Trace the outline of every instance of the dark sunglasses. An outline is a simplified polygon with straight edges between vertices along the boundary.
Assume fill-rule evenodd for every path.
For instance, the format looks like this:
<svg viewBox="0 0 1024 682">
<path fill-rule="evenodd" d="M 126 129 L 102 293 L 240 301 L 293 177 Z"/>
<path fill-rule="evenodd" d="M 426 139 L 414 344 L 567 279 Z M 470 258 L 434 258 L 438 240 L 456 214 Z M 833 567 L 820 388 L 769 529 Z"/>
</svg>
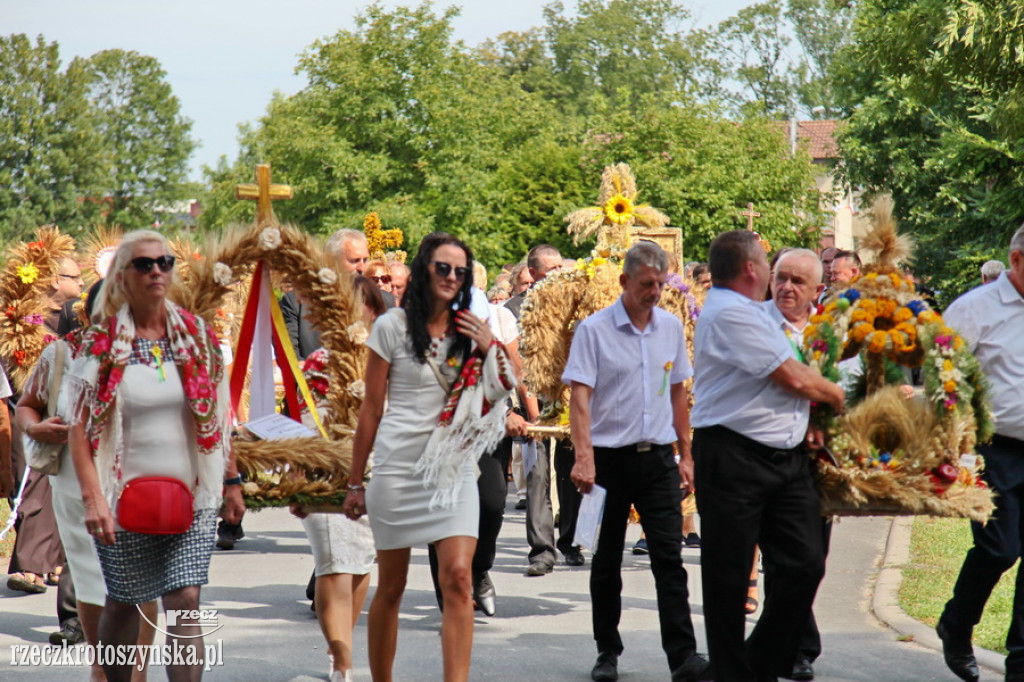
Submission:
<svg viewBox="0 0 1024 682">
<path fill-rule="evenodd" d="M 452 273 L 453 267 L 451 264 L 434 260 L 433 264 L 435 271 L 439 277 L 446 278 Z M 454 267 L 455 279 L 460 282 L 465 281 L 470 274 L 470 270 L 468 267 Z"/>
<path fill-rule="evenodd" d="M 388 275 L 383 275 L 379 276 L 372 276 L 369 278 L 377 284 L 391 284 L 392 278 Z"/>
<path fill-rule="evenodd" d="M 139 257 L 131 259 L 130 264 L 140 274 L 149 274 L 155 264 L 161 272 L 166 273 L 170 272 L 174 265 L 175 261 L 175 257 L 170 255 L 165 255 L 158 258 L 143 257 Z"/>
</svg>

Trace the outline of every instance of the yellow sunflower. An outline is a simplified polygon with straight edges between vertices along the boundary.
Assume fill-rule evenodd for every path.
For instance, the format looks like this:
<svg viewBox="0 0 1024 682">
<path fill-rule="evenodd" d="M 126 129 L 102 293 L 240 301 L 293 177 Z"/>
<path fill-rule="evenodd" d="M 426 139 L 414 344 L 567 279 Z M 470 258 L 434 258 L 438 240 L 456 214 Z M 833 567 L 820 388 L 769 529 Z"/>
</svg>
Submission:
<svg viewBox="0 0 1024 682">
<path fill-rule="evenodd" d="M 25 264 L 27 265 L 18 266 L 17 270 L 17 274 L 23 284 L 31 284 L 38 279 L 39 271 L 35 264 L 31 263 Z"/>
<path fill-rule="evenodd" d="M 608 220 L 615 224 L 622 225 L 628 224 L 633 218 L 634 209 L 633 202 L 628 198 L 620 194 L 616 194 L 605 203 L 604 209 L 604 213 Z"/>
</svg>

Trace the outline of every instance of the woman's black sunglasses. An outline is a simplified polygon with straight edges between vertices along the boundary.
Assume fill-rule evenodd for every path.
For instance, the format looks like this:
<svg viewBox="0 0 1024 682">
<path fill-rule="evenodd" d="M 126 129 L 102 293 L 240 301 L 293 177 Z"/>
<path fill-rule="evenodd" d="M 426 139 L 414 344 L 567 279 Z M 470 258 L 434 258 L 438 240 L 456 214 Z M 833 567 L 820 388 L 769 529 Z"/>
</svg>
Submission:
<svg viewBox="0 0 1024 682">
<path fill-rule="evenodd" d="M 447 278 L 453 269 L 452 265 L 448 263 L 438 261 L 434 261 L 433 264 L 435 271 L 440 278 Z M 455 277 L 457 281 L 465 281 L 471 272 L 468 267 L 454 267 Z"/>
<path fill-rule="evenodd" d="M 152 271 L 154 264 L 164 273 L 170 272 L 174 265 L 175 261 L 175 257 L 170 255 L 165 255 L 158 258 L 142 257 L 138 257 L 131 259 L 130 264 L 139 274 L 147 274 Z"/>
</svg>

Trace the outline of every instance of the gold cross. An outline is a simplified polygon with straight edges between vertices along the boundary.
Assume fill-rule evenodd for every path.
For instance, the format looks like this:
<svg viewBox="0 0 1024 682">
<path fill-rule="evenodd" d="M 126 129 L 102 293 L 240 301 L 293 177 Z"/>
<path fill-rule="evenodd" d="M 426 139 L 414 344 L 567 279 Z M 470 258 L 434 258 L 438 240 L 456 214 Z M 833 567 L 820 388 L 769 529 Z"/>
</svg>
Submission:
<svg viewBox="0 0 1024 682">
<path fill-rule="evenodd" d="M 244 184 L 236 186 L 236 200 L 257 200 L 257 225 L 269 224 L 274 216 L 271 202 L 275 200 L 290 199 L 294 196 L 292 186 L 279 184 L 270 184 L 271 170 L 270 164 L 257 164 L 256 169 L 257 184 Z"/>
<path fill-rule="evenodd" d="M 748 203 L 746 211 L 741 212 L 741 216 L 747 217 L 748 221 L 747 227 L 748 231 L 753 231 L 753 224 L 755 218 L 761 217 L 761 213 L 754 211 L 754 203 Z"/>
</svg>

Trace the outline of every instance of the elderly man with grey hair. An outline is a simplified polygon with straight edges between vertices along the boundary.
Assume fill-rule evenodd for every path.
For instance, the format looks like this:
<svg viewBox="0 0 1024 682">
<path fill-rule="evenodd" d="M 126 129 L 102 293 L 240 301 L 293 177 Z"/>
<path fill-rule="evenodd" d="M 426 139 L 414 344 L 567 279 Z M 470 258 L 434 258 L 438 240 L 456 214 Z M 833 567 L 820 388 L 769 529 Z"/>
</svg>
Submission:
<svg viewBox="0 0 1024 682">
<path fill-rule="evenodd" d="M 982 265 L 980 270 L 982 282 L 982 284 L 987 284 L 996 281 L 1001 273 L 1006 269 L 1004 263 L 998 260 L 988 260 Z"/>
<path fill-rule="evenodd" d="M 298 358 L 303 361 L 308 355 L 322 346 L 320 339 L 320 331 L 313 326 L 305 316 L 307 304 L 299 299 L 295 291 L 284 294 L 280 302 L 281 311 L 294 349 Z M 365 235 L 361 231 L 350 229 L 342 229 L 333 233 L 328 239 L 325 245 L 325 251 L 336 259 L 337 269 L 341 272 L 350 274 L 353 278 L 362 274 L 369 260 L 369 250 Z M 389 292 L 380 291 L 387 308 L 394 307 L 394 297 Z"/>
<path fill-rule="evenodd" d="M 688 601 L 687 575 L 681 560 L 682 532 L 681 500 L 693 483 L 687 391 L 683 382 L 692 375 L 681 321 L 658 305 L 667 280 L 668 262 L 666 253 L 654 243 L 641 240 L 628 250 L 620 280 L 623 291 L 618 301 L 581 322 L 575 332 L 562 381 L 571 386 L 570 421 L 576 461 L 570 478 L 584 494 L 596 484 L 607 490 L 601 525 L 600 542 L 593 558 L 590 583 L 593 629 L 599 655 L 590 675 L 594 681 L 618 679 L 617 661 L 624 647 L 618 628 L 621 614 L 621 565 L 627 522 L 631 505 L 637 508 L 647 540 L 656 589 L 662 641 L 673 681 L 700 680 L 708 670 L 708 661 L 696 653 L 696 642 Z M 678 463 L 672 445 L 678 445 Z"/>
<path fill-rule="evenodd" d="M 995 493 L 995 510 L 988 524 L 971 523 L 974 545 L 967 553 L 952 594 L 937 624 L 947 666 L 962 680 L 977 680 L 980 674 L 971 643 L 972 631 L 979 621 L 992 590 L 1004 572 L 1011 568 L 1024 553 L 1021 533 L 1024 528 L 1024 392 L 1024 364 L 1020 360 L 1024 344 L 1024 230 L 1023 224 L 1010 239 L 1009 268 L 990 285 L 975 288 L 954 301 L 944 313 L 945 323 L 958 331 L 979 362 L 991 385 L 990 397 L 997 430 L 990 444 L 977 447 L 985 462 L 982 477 Z M 1018 573 L 1011 617 L 1006 642 L 1005 681 L 1024 682 L 1024 574 Z"/>
</svg>

